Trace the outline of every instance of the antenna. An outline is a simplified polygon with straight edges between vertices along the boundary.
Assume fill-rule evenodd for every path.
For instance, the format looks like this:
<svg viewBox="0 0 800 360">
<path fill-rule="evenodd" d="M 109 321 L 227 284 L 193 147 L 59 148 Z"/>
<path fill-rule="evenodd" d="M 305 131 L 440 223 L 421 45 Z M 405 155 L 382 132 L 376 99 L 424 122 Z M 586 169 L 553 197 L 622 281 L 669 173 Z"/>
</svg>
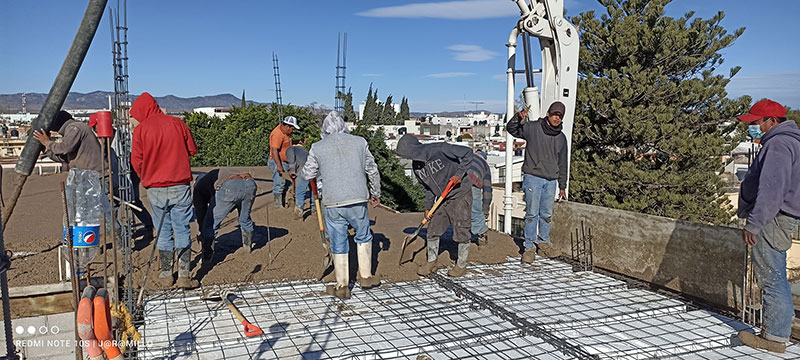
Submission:
<svg viewBox="0 0 800 360">
<path fill-rule="evenodd" d="M 282 100 L 281 89 L 279 68 L 278 59 L 277 55 L 273 51 L 273 57 L 272 59 L 273 63 L 274 77 L 275 81 L 276 103 L 278 107 L 278 116 L 280 122 L 283 119 L 282 112 Z"/>
<path fill-rule="evenodd" d="M 486 102 L 480 101 L 469 101 L 470 104 L 474 104 L 475 106 L 475 110 L 477 113 L 478 109 L 478 105 L 484 104 Z"/>
<path fill-rule="evenodd" d="M 334 109 L 341 114 L 343 111 L 344 102 L 341 96 L 345 94 L 346 63 L 347 43 L 347 32 L 338 34 L 337 41 L 337 59 L 336 74 L 335 81 L 336 79 Z"/>
</svg>

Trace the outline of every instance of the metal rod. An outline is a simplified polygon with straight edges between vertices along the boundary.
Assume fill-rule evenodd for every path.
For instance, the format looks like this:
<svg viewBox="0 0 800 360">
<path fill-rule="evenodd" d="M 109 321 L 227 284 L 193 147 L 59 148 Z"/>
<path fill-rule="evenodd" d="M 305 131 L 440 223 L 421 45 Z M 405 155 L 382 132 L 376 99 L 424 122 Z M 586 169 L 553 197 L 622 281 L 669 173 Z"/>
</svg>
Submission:
<svg viewBox="0 0 800 360">
<path fill-rule="evenodd" d="M 5 334 L 6 350 L 7 358 L 12 359 L 17 359 L 16 350 L 14 345 L 12 328 L 10 308 L 9 290 L 8 285 L 7 271 L 2 271 L 0 274 L 0 288 L 2 291 L 3 323 Z M 2 219 L 0 219 L 0 254 L 5 254 Z M 10 267 L 10 257 L 9 259 L 9 269 Z"/>
<path fill-rule="evenodd" d="M 153 244 L 153 248 L 150 255 L 146 271 L 145 271 L 141 287 L 136 304 L 137 306 L 141 305 L 144 291 L 149 272 L 152 264 L 157 246 L 157 237 L 161 232 L 164 220 L 169 210 L 169 199 L 165 203 L 164 209 L 165 209 L 160 220 L 158 231 L 156 235 L 156 240 Z"/>
<path fill-rule="evenodd" d="M 111 212 L 110 224 L 107 224 L 111 231 L 110 235 L 112 240 L 116 243 L 115 218 L 114 213 L 113 192 L 113 175 L 111 157 L 111 138 L 105 138 L 104 144 L 106 149 L 107 166 L 108 186 L 109 203 Z M 114 285 L 115 289 L 110 293 L 115 301 L 119 301 L 118 292 L 118 283 L 115 277 Z M 107 270 L 106 256 L 108 241 L 107 237 L 104 246 L 104 265 Z M 104 287 L 107 287 L 107 271 L 104 280 Z M 113 246 L 114 253 L 116 254 L 116 246 Z M 108 229 L 104 227 L 104 232 L 108 232 Z M 116 258 L 115 260 L 115 270 L 116 268 Z"/>
<path fill-rule="evenodd" d="M 73 237 L 71 225 L 71 220 L 69 214 L 69 207 L 67 202 L 65 182 L 61 182 L 62 203 L 67 221 L 67 243 L 70 266 L 69 270 L 73 272 L 70 277 L 71 278 L 73 298 L 73 310 L 76 314 L 79 301 L 79 280 L 77 275 L 75 272 L 78 268 L 75 263 L 73 245 Z M 75 348 L 75 355 L 77 360 L 82 360 L 82 352 L 78 332 L 77 315 L 74 321 L 74 331 L 76 343 Z"/>
</svg>

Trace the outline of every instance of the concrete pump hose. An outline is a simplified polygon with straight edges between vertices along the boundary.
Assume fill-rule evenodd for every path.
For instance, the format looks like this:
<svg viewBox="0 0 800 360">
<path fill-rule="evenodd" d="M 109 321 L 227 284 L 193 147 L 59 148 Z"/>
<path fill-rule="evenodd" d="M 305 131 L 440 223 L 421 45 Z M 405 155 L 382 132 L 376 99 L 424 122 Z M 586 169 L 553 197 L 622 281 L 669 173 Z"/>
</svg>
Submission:
<svg viewBox="0 0 800 360">
<path fill-rule="evenodd" d="M 95 295 L 95 288 L 91 286 L 87 286 L 84 290 L 83 295 L 79 303 L 76 316 L 77 318 L 77 330 L 83 346 L 88 355 L 91 360 L 100 360 L 104 359 L 102 350 L 99 343 L 96 339 L 93 329 L 93 307 L 92 302 Z"/>
</svg>

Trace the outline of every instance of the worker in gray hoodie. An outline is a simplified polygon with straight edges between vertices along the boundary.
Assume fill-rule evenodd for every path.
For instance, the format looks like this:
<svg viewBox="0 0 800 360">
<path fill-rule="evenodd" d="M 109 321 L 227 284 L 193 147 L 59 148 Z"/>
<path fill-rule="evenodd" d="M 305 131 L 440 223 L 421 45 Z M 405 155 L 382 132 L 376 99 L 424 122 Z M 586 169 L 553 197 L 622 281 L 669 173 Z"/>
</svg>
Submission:
<svg viewBox="0 0 800 360">
<path fill-rule="evenodd" d="M 800 131 L 796 123 L 786 118 L 786 109 L 778 103 L 770 100 L 762 100 L 752 106 L 749 113 L 739 116 L 740 120 L 749 124 L 749 133 L 754 140 L 760 140 L 762 147 L 753 163 L 749 168 L 741 185 L 738 209 L 738 216 L 747 220 L 743 232 L 743 242 L 752 248 L 752 258 L 755 276 L 758 286 L 762 289 L 763 309 L 763 326 L 759 336 L 742 330 L 738 334 L 740 340 L 747 346 L 781 353 L 785 352 L 785 344 L 790 340 L 794 311 L 792 294 L 786 271 L 786 252 L 792 246 L 791 236 L 800 224 Z"/>
<path fill-rule="evenodd" d="M 452 277 L 459 277 L 465 274 L 469 251 L 472 203 L 472 181 L 468 176 L 467 171 L 473 159 L 473 154 L 471 148 L 442 142 L 422 145 L 415 136 L 406 133 L 398 142 L 396 152 L 399 156 L 413 160 L 412 168 L 418 180 L 422 185 L 426 196 L 425 203 L 426 209 L 431 209 L 437 197 L 441 195 L 450 180 L 454 180 L 456 184 L 432 216 L 425 210 L 425 217 L 429 219 L 427 235 L 427 262 L 418 269 L 417 273 L 422 276 L 427 276 L 438 268 L 437 262 L 440 237 L 451 225 L 453 229 L 453 239 L 458 245 L 457 264 L 447 273 Z"/>
<path fill-rule="evenodd" d="M 321 132 L 321 140 L 312 145 L 305 164 L 300 175 L 309 180 L 317 178 L 318 183 L 323 182 L 325 186 L 320 186 L 322 207 L 319 211 L 324 211 L 325 224 L 331 243 L 331 251 L 335 268 L 336 285 L 327 287 L 328 294 L 344 299 L 350 297 L 349 282 L 349 255 L 348 224 L 353 227 L 355 233 L 354 240 L 357 246 L 359 284 L 364 290 L 380 285 L 379 279 L 371 274 L 372 244 L 373 237 L 369 228 L 370 224 L 367 211 L 368 200 L 373 206 L 378 206 L 381 191 L 379 171 L 365 139 L 348 133 L 344 120 L 337 112 L 331 111 L 324 120 Z"/>
<path fill-rule="evenodd" d="M 562 119 L 566 106 L 558 100 L 548 107 L 547 116 L 533 121 L 521 122 L 528 117 L 527 108 L 515 114 L 506 126 L 508 133 L 515 137 L 524 139 L 526 143 L 525 157 L 522 168 L 523 174 L 522 187 L 525 195 L 526 209 L 524 232 L 524 252 L 522 258 L 522 263 L 533 263 L 538 249 L 539 255 L 552 258 L 557 254 L 550 244 L 550 229 L 557 186 L 560 199 L 566 200 L 568 146 L 566 137 L 562 132 Z"/>
</svg>

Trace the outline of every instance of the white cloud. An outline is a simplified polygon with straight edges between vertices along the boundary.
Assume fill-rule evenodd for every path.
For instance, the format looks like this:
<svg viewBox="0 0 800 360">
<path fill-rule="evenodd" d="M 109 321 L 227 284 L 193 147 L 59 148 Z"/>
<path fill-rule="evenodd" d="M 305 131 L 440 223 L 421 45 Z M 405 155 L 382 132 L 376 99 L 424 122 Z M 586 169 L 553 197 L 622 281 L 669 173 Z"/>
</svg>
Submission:
<svg viewBox="0 0 800 360">
<path fill-rule="evenodd" d="M 779 72 L 768 72 L 744 74 L 741 72 L 732 78 L 726 89 L 731 96 L 750 95 L 754 101 L 764 98 L 769 98 L 782 104 L 794 108 L 800 108 L 800 69 L 795 71 Z"/>
<path fill-rule="evenodd" d="M 480 19 L 519 16 L 520 12 L 518 7 L 512 2 L 507 0 L 465 0 L 463 1 L 454 1 L 410 4 L 404 5 L 374 8 L 357 13 L 356 15 L 368 17 L 389 18 L 429 18 L 452 19 Z"/>
<path fill-rule="evenodd" d="M 361 76 L 368 77 L 380 77 L 384 75 L 385 74 L 368 73 L 364 73 L 366 74 L 361 74 Z"/>
<path fill-rule="evenodd" d="M 451 45 L 447 49 L 454 51 L 454 59 L 459 61 L 480 62 L 489 60 L 493 58 L 499 54 L 496 52 L 485 49 L 480 46 L 476 45 Z"/>
<path fill-rule="evenodd" d="M 459 72 L 451 72 L 449 73 L 438 73 L 426 75 L 425 77 L 434 78 L 445 78 L 462 77 L 471 76 L 475 74 L 473 73 Z"/>
</svg>

